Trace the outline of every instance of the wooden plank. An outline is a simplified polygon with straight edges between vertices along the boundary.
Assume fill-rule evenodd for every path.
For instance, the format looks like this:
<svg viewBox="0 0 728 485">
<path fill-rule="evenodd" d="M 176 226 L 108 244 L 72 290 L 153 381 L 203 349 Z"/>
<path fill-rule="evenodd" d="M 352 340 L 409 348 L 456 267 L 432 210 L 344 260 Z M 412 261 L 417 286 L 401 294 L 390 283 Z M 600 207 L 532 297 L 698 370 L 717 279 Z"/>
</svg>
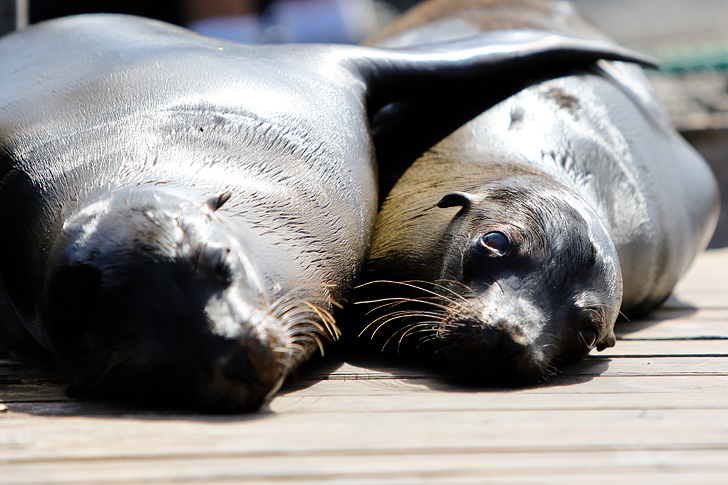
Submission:
<svg viewBox="0 0 728 485">
<path fill-rule="evenodd" d="M 598 354 L 588 356 L 582 362 L 563 368 L 563 376 L 574 376 L 659 375 L 705 375 L 728 376 L 728 358 L 709 356 L 690 356 L 647 358 L 612 358 L 599 356 Z M 370 358 L 357 361 L 344 362 L 335 369 L 324 368 L 320 374 L 315 367 L 300 377 L 313 380 L 326 379 L 360 380 L 420 378 L 437 379 L 448 379 L 449 375 L 439 370 L 408 366 L 406 361 L 400 363 L 395 360 L 379 362 L 372 364 Z"/>
<path fill-rule="evenodd" d="M 423 410 L 459 411 L 464 410 L 593 409 L 722 409 L 728 408 L 727 378 L 717 379 L 702 377 L 602 377 L 585 382 L 518 390 L 470 390 L 445 383 L 420 381 L 408 382 L 392 381 L 387 387 L 378 381 L 374 382 L 359 381 L 347 382 L 324 381 L 304 390 L 278 395 L 270 404 L 270 409 L 261 413 L 312 413 L 395 412 Z M 135 417 L 141 419 L 157 415 L 158 419 L 187 418 L 176 413 L 150 414 L 136 409 L 101 405 L 96 402 L 63 401 L 57 402 L 35 402 L 24 401 L 6 403 L 11 415 L 54 416 L 81 416 L 105 418 L 116 417 L 122 418 Z"/>
<path fill-rule="evenodd" d="M 728 376 L 728 358 L 714 357 L 697 357 L 685 356 L 683 357 L 639 358 L 622 358 L 590 357 L 579 363 L 568 367 L 563 370 L 564 375 L 625 376 L 667 375 L 680 376 Z"/>
<path fill-rule="evenodd" d="M 593 375 L 582 373 L 558 377 L 540 387 L 508 390 L 477 387 L 468 388 L 445 378 L 420 378 L 353 380 L 346 381 L 340 380 L 310 381 L 300 390 L 289 392 L 285 389 L 274 399 L 274 403 L 289 396 L 297 400 L 301 396 L 313 396 L 308 402 L 316 402 L 317 398 L 322 409 L 332 410 L 324 401 L 335 396 L 370 396 L 377 399 L 386 396 L 401 396 L 407 393 L 421 394 L 434 392 L 433 399 L 443 399 L 443 405 L 452 405 L 457 403 L 439 394 L 465 392 L 469 394 L 480 394 L 492 396 L 502 393 L 551 394 L 563 394 L 569 396 L 594 393 L 605 393 L 636 392 L 641 388 L 646 393 L 662 392 L 669 393 L 694 392 L 702 388 L 715 392 L 728 385 L 728 379 L 723 375 L 710 375 L 692 374 L 688 371 L 652 373 L 657 375 L 645 375 L 629 370 L 622 372 L 616 370 L 605 375 Z M 72 399 L 65 396 L 61 388 L 55 394 L 23 390 L 6 396 L 2 401 L 12 409 L 44 415 L 74 415 L 113 416 L 139 413 L 144 411 L 118 404 Z M 645 406 L 651 406 L 660 404 L 647 399 Z M 726 395 L 719 393 L 720 399 L 728 399 Z M 555 406 L 562 405 L 556 401 Z"/>
<path fill-rule="evenodd" d="M 406 392 L 427 393 L 434 390 L 439 392 L 479 392 L 489 395 L 522 392 L 538 395 L 567 394 L 572 395 L 594 393 L 657 392 L 692 392 L 703 389 L 719 392 L 728 388 L 728 379 L 724 376 L 669 376 L 584 376 L 564 376 L 555 378 L 547 385 L 523 389 L 503 390 L 468 388 L 446 380 L 410 378 L 405 379 L 342 381 L 333 380 L 313 381 L 307 390 L 324 398 L 335 395 L 365 395 L 398 396 Z"/>
<path fill-rule="evenodd" d="M 697 309 L 725 309 L 728 305 L 727 299 L 728 288 L 721 287 L 687 288 L 679 285 L 676 292 L 664 305 L 665 308 L 685 308 L 685 307 Z"/>
<path fill-rule="evenodd" d="M 706 281 L 710 281 L 711 285 L 728 287 L 728 275 L 724 272 L 726 260 L 728 262 L 728 248 L 721 248 L 707 250 L 698 257 L 684 277 L 681 279 L 680 286 L 685 286 L 689 287 L 696 286 L 711 286 L 706 284 Z"/>
<path fill-rule="evenodd" d="M 725 409 L 728 405 L 728 380 L 703 377 L 640 377 L 602 377 L 585 381 L 576 381 L 566 384 L 519 390 L 469 390 L 446 382 L 418 381 L 323 381 L 303 390 L 282 394 L 273 399 L 268 409 L 258 413 L 258 418 L 267 414 L 347 414 L 359 412 L 393 413 L 426 410 L 448 412 L 457 412 L 465 410 L 493 410 L 644 409 Z M 24 402 L 8 402 L 8 416 L 30 416 L 34 417 L 81 416 L 102 418 L 173 419 L 193 419 L 185 414 L 144 412 L 137 409 L 105 405 L 95 402 L 72 401 L 62 402 Z"/>
<path fill-rule="evenodd" d="M 636 320 L 636 322 L 668 322 L 678 320 L 701 322 L 708 322 L 721 321 L 725 322 L 728 317 L 728 307 L 706 308 L 677 307 L 673 308 L 660 308 L 641 318 Z M 633 322 L 619 320 L 617 326 L 628 325 Z"/>
<path fill-rule="evenodd" d="M 728 340 L 724 339 L 667 340 L 636 340 L 638 339 L 626 340 L 622 339 L 617 342 L 616 346 L 600 352 L 593 351 L 591 355 L 606 357 L 644 356 L 645 357 L 668 356 L 728 356 Z"/>
<path fill-rule="evenodd" d="M 656 321 L 645 319 L 633 322 L 618 324 L 615 329 L 618 339 L 628 340 L 663 339 L 728 339 L 728 320 L 691 320 L 683 319 Z"/>
<path fill-rule="evenodd" d="M 108 463 L 78 463 L 18 465 L 6 470 L 5 483 L 40 483 L 73 481 L 77 483 L 128 483 L 142 479 L 145 483 L 158 480 L 206 481 L 212 479 L 258 481 L 269 483 L 274 480 L 288 481 L 302 479 L 325 481 L 329 480 L 358 479 L 355 483 L 416 483 L 398 481 L 405 478 L 445 480 L 448 484 L 454 479 L 479 478 L 521 480 L 537 480 L 541 484 L 545 478 L 565 475 L 581 479 L 602 476 L 607 468 L 613 475 L 630 475 L 635 477 L 658 476 L 668 479 L 676 473 L 710 478 L 717 473 L 727 471 L 723 453 L 712 451 L 697 451 L 678 452 L 667 450 L 647 450 L 641 453 L 619 452 L 594 453 L 576 450 L 554 452 L 486 453 L 475 452 L 379 455 L 345 455 L 333 454 L 326 457 L 289 456 L 275 457 L 217 457 L 211 456 L 160 460 L 157 464 L 144 460 L 125 460 Z M 372 459 L 376 459 L 377 467 L 372 466 Z"/>
<path fill-rule="evenodd" d="M 562 375 L 551 380 L 544 387 L 580 384 L 595 378 L 620 377 L 675 376 L 700 377 L 714 377 L 719 382 L 728 375 L 728 358 L 724 357 L 726 349 L 721 349 L 722 353 L 707 356 L 696 350 L 697 355 L 680 355 L 676 353 L 658 356 L 648 348 L 642 351 L 635 351 L 634 356 L 618 356 L 616 347 L 612 356 L 596 354 L 575 365 L 565 368 Z M 349 362 L 331 362 L 310 366 L 297 377 L 283 392 L 292 392 L 299 388 L 306 390 L 324 380 L 331 381 L 368 382 L 363 392 L 387 392 L 392 389 L 396 392 L 402 392 L 413 386 L 452 391 L 463 388 L 462 384 L 453 382 L 451 376 L 438 370 L 414 365 L 404 361 L 360 357 Z M 7 403 L 13 403 L 30 401 L 61 402 L 70 401 L 64 394 L 64 383 L 22 382 L 18 384 L 3 384 L 0 398 Z M 619 342 L 639 350 L 644 342 Z M 497 392 L 497 390 L 473 386 L 468 391 Z M 678 352 L 681 341 L 670 341 L 671 348 Z M 698 350 L 701 344 L 714 341 L 690 341 Z M 650 342 L 654 346 L 663 345 L 667 342 Z M 341 389 L 348 393 L 348 386 Z M 21 373 L 17 378 L 23 382 Z"/>
<path fill-rule="evenodd" d="M 678 289 L 676 298 L 649 319 L 620 325 L 618 346 L 572 367 L 546 385 L 521 389 L 493 389 L 461 386 L 433 368 L 380 356 L 330 357 L 305 367 L 260 414 L 233 416 L 212 416 L 140 410 L 111 403 L 71 400 L 63 395 L 65 380 L 51 364 L 24 356 L 0 354 L 0 401 L 6 401 L 6 409 L 0 408 L 0 483 L 121 483 L 214 482 L 382 484 L 443 483 L 610 483 L 621 480 L 631 483 L 728 483 L 728 345 L 723 327 L 728 327 L 728 306 L 723 289 L 728 289 L 728 249 L 704 254 Z"/>
<path fill-rule="evenodd" d="M 303 395 L 281 395 L 270 404 L 273 412 L 288 413 L 395 412 L 426 411 L 449 411 L 454 412 L 474 410 L 506 411 L 511 410 L 589 410 L 598 411 L 606 409 L 702 409 L 707 410 L 728 408 L 727 395 L 724 391 L 690 389 L 681 391 L 657 385 L 650 390 L 642 389 L 633 392 L 628 386 L 594 389 L 587 392 L 559 387 L 544 389 L 542 393 L 513 391 L 509 393 L 451 391 L 440 394 L 428 392 L 404 392 L 394 395 L 369 394 L 349 395 L 329 395 L 323 400 L 321 396 Z M 660 385 L 664 386 L 668 383 L 664 381 Z M 649 383 L 655 385 L 656 379 Z"/>
<path fill-rule="evenodd" d="M 422 412 L 278 415 L 238 422 L 163 421 L 127 419 L 123 421 L 80 418 L 48 419 L 15 419 L 6 429 L 14 435 L 11 443 L 5 436 L 0 443 L 0 467 L 17 466 L 25 464 L 61 464 L 74 461 L 86 463 L 145 460 L 151 462 L 163 462 L 170 459 L 188 460 L 224 457 L 239 459 L 284 456 L 314 456 L 369 455 L 374 456 L 493 453 L 543 453 L 576 450 L 607 453 L 629 450 L 698 450 L 728 453 L 728 410 L 626 410 L 604 410 L 595 415 L 594 410 L 460 411 Z"/>
</svg>

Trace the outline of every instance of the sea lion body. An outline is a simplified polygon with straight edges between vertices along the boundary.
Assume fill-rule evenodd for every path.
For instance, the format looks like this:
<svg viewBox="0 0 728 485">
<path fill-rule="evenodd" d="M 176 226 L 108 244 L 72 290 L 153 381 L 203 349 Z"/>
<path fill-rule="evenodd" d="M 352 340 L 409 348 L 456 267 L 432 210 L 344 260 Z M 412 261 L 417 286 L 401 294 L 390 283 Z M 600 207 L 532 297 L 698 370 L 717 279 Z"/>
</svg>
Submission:
<svg viewBox="0 0 728 485">
<path fill-rule="evenodd" d="M 654 98 L 646 78 L 635 66 L 601 61 L 593 69 L 533 72 L 532 83 L 490 106 L 491 93 L 472 90 L 453 96 L 468 96 L 484 112 L 451 133 L 408 168 L 386 198 L 378 218 L 369 266 L 374 280 L 407 281 L 409 291 L 398 297 L 418 299 L 422 307 L 406 312 L 401 304 L 385 306 L 382 302 L 399 285 L 383 283 L 367 285 L 367 297 L 384 305 L 367 328 L 403 345 L 410 341 L 428 354 L 442 357 L 461 375 L 483 381 L 509 385 L 543 380 L 563 363 L 578 360 L 595 347 L 601 349 L 615 344 L 613 329 L 619 310 L 628 315 L 640 315 L 664 303 L 697 254 L 705 248 L 715 226 L 719 200 L 716 182 L 706 163 L 674 130 Z M 550 28 L 558 32 L 603 38 L 602 34 L 581 19 L 568 2 L 543 0 L 446 2 L 436 0 L 417 7 L 376 41 L 382 45 L 399 46 L 432 43 L 494 28 Z M 442 104 L 436 104 L 434 117 L 442 124 Z"/>
<path fill-rule="evenodd" d="M 19 67 L 3 74 L 0 89 L 3 157 L 0 218 L 13 232 L 2 239 L 1 272 L 11 309 L 15 317 L 35 341 L 49 348 L 80 390 L 138 386 L 144 400 L 154 388 L 205 408 L 251 409 L 280 384 L 281 378 L 316 349 L 316 338 L 325 340 L 331 313 L 353 283 L 369 243 L 377 187 L 371 149 L 359 130 L 337 129 L 327 114 L 352 106 L 341 126 L 366 127 L 361 81 L 329 58 L 332 80 L 313 75 L 314 67 L 271 49 L 282 79 L 278 82 L 265 49 L 207 39 L 169 26 L 128 17 L 96 17 L 63 19 L 4 40 L 0 64 Z M 90 337 L 81 322 L 110 320 L 103 307 L 115 307 L 112 315 L 139 325 L 131 329 L 117 322 Z M 160 274 L 124 262 L 162 261 L 171 267 Z M 174 328 L 160 328 L 150 321 L 162 318 L 157 312 L 168 312 Z M 208 199 L 231 197 L 221 208 L 209 207 Z M 28 41 L 64 48 L 34 50 Z M 253 383 L 232 393 L 237 380 Z M 127 343 L 130 338 L 144 343 L 143 351 Z M 336 130 L 336 136 L 322 137 L 323 129 Z M 164 376 L 147 377 L 153 367 Z M 113 368 L 110 362 L 130 362 Z"/>
<path fill-rule="evenodd" d="M 203 37 L 169 25 L 133 17 L 96 15 L 59 19 L 7 36 L 0 43 L 0 223 L 5 229 L 0 246 L 0 333 L 11 345 L 46 347 L 71 378 L 77 393 L 109 395 L 143 402 L 216 411 L 255 410 L 323 340 L 338 336 L 332 313 L 344 303 L 366 257 L 375 214 L 377 191 L 375 160 L 369 125 L 370 112 L 408 92 L 422 92 L 439 82 L 452 85 L 462 79 L 483 77 L 493 65 L 563 47 L 600 56 L 605 45 L 531 32 L 477 39 L 434 52 L 371 49 L 354 46 L 249 46 Z M 624 56 L 607 45 L 606 55 Z"/>
</svg>

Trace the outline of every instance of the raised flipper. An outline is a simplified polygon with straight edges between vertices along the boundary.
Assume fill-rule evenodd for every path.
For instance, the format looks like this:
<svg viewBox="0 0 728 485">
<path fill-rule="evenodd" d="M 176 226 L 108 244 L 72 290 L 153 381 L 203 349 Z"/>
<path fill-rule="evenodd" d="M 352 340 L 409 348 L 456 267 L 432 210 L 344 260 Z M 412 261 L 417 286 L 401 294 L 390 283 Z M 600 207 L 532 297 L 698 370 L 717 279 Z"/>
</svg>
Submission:
<svg viewBox="0 0 728 485">
<path fill-rule="evenodd" d="M 415 47 L 387 50 L 375 49 L 354 62 L 368 84 L 372 132 L 377 152 L 378 163 L 388 169 L 381 181 L 380 194 L 385 195 L 401 173 L 421 154 L 455 129 L 485 110 L 529 85 L 542 79 L 563 75 L 578 69 L 590 68 L 600 60 L 628 61 L 646 67 L 656 67 L 655 59 L 605 40 L 577 37 L 545 31 L 524 29 L 487 31 L 467 38 L 434 44 L 423 43 Z"/>
</svg>

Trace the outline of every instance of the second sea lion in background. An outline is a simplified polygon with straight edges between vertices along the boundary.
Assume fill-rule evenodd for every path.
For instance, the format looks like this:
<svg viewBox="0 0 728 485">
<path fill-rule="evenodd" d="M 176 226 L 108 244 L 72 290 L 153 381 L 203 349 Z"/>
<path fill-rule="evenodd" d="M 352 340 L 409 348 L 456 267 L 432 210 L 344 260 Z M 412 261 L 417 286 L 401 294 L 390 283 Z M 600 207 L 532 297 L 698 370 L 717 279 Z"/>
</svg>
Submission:
<svg viewBox="0 0 728 485">
<path fill-rule="evenodd" d="M 577 361 L 593 350 L 615 345 L 613 328 L 620 310 L 628 315 L 641 315 L 664 303 L 697 254 L 705 248 L 716 224 L 719 200 L 716 181 L 706 163 L 673 129 L 639 68 L 621 63 L 601 61 L 590 68 L 555 69 L 541 64 L 533 66 L 530 84 L 524 86 L 503 74 L 500 89 L 475 85 L 416 106 L 393 105 L 379 123 L 409 119 L 399 137 L 379 137 L 379 146 L 412 146 L 404 141 L 432 125 L 441 130 L 446 120 L 483 112 L 442 140 L 407 169 L 386 198 L 377 220 L 369 265 L 371 280 L 361 298 L 377 302 L 362 336 L 405 348 L 414 347 L 449 364 L 457 375 L 483 382 L 513 385 L 544 380 L 564 363 Z M 580 16 L 568 2 L 556 0 L 433 0 L 416 7 L 374 41 L 378 45 L 402 47 L 423 44 L 431 45 L 493 29 L 536 28 L 603 39 L 603 35 Z M 406 167 L 411 152 L 399 151 Z M 381 162 L 382 172 L 397 164 Z M 470 105 L 457 101 L 469 97 Z"/>
</svg>

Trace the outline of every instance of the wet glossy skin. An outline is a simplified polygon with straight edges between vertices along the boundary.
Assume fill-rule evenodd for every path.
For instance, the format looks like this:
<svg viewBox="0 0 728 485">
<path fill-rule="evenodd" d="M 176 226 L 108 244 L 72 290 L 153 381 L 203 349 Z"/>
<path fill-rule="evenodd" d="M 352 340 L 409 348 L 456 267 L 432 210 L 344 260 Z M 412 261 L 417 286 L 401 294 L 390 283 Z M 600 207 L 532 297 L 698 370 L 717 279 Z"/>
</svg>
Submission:
<svg viewBox="0 0 728 485">
<path fill-rule="evenodd" d="M 619 309 L 631 316 L 647 312 L 663 302 L 695 256 L 705 247 L 716 223 L 718 198 L 716 183 L 706 164 L 675 132 L 653 97 L 644 76 L 632 65 L 602 62 L 597 66 L 558 71 L 534 67 L 531 83 L 495 93 L 478 87 L 451 95 L 448 101 L 457 113 L 456 100 L 467 96 L 483 112 L 442 140 L 410 167 L 388 195 L 378 218 L 370 261 L 371 279 L 412 281 L 411 286 L 384 283 L 367 285 L 366 298 L 380 302 L 363 337 L 375 333 L 391 346 L 415 347 L 424 355 L 443 359 L 460 375 L 476 381 L 511 385 L 545 380 L 563 364 L 581 359 L 593 348 L 604 348 L 615 344 L 613 329 Z M 377 40 L 385 45 L 400 46 L 447 39 L 474 32 L 500 28 L 545 27 L 560 31 L 602 37 L 565 2 L 543 0 L 499 1 L 474 0 L 455 4 L 437 0 L 420 6 Z M 449 116 L 446 103 L 434 101 L 431 116 L 441 123 Z M 421 109 L 406 134 L 432 119 Z M 408 305 L 388 297 L 419 300 Z M 505 86 L 515 83 L 504 76 Z"/>
<path fill-rule="evenodd" d="M 455 85 L 462 79 L 483 79 L 492 67 L 507 67 L 550 52 L 622 57 L 625 53 L 601 43 L 561 38 L 539 32 L 498 34 L 466 41 L 445 49 L 404 52 L 340 46 L 247 46 L 202 37 L 169 25 L 128 17 L 99 15 L 63 19 L 33 27 L 0 40 L 0 227 L 0 335 L 12 345 L 47 347 L 72 379 L 75 393 L 110 395 L 141 402 L 222 412 L 255 410 L 296 366 L 309 357 L 325 340 L 338 336 L 332 313 L 344 302 L 362 266 L 372 232 L 377 193 L 369 117 L 379 106 L 439 85 Z"/>
</svg>

